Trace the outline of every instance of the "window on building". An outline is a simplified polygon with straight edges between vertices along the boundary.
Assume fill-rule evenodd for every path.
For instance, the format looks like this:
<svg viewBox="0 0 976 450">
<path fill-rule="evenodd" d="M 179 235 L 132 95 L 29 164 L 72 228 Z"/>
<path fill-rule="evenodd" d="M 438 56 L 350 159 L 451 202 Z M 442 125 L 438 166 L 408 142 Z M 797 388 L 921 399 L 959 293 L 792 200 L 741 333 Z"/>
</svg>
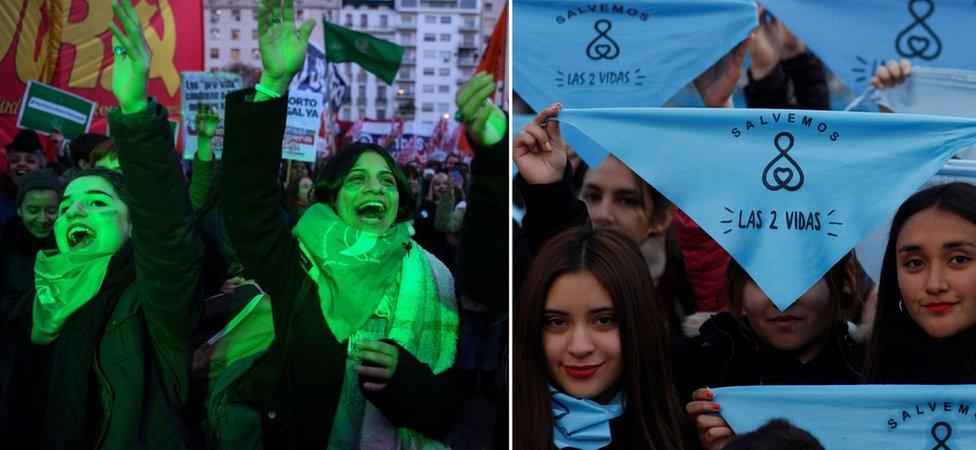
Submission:
<svg viewBox="0 0 976 450">
<path fill-rule="evenodd" d="M 366 14 L 361 14 L 360 17 L 360 27 L 364 29 L 369 27 L 368 26 L 368 15 Z"/>
<path fill-rule="evenodd" d="M 238 40 L 240 39 L 241 31 L 240 29 L 231 29 L 231 39 L 234 40 Z"/>
<path fill-rule="evenodd" d="M 434 106 L 432 102 L 425 102 L 421 104 L 421 111 L 424 112 L 433 112 L 434 110 Z"/>
<path fill-rule="evenodd" d="M 255 27 L 253 30 L 252 28 L 252 39 L 257 40 L 258 38 L 258 31 Z"/>
<path fill-rule="evenodd" d="M 342 111 L 342 116 L 344 121 L 351 121 L 351 113 L 349 109 L 346 109 Z"/>
<path fill-rule="evenodd" d="M 435 86 L 433 85 L 428 85 L 426 84 L 422 86 L 422 92 L 425 93 L 434 93 L 435 91 Z"/>
<path fill-rule="evenodd" d="M 258 17 L 258 9 L 256 8 L 252 8 L 252 16 L 253 20 L 257 21 Z"/>
<path fill-rule="evenodd" d="M 443 50 L 439 52 L 439 57 L 444 60 L 447 61 L 451 58 L 453 52 L 449 51 Z"/>
<path fill-rule="evenodd" d="M 434 33 L 425 33 L 423 38 L 425 42 L 435 42 L 436 40 L 436 34 Z"/>
<path fill-rule="evenodd" d="M 218 28 L 211 28 L 210 33 L 211 40 L 212 39 L 219 39 L 220 35 L 220 29 Z"/>
<path fill-rule="evenodd" d="M 239 9 L 232 9 L 232 16 L 236 22 L 240 22 L 241 20 L 241 13 Z"/>
<path fill-rule="evenodd" d="M 236 61 L 240 59 L 240 49 L 238 48 L 231 48 L 230 52 L 230 56 L 231 60 Z"/>
<path fill-rule="evenodd" d="M 358 93 L 359 97 L 365 97 L 366 95 L 366 87 L 362 85 L 358 86 Z"/>
<path fill-rule="evenodd" d="M 439 39 L 442 42 L 451 42 L 451 34 L 445 33 L 443 33 L 439 35 Z"/>
<path fill-rule="evenodd" d="M 451 88 L 447 85 L 438 85 L 438 93 L 449 93 L 450 89 Z"/>
<path fill-rule="evenodd" d="M 449 111 L 449 104 L 447 103 L 437 103 L 437 112 L 443 113 Z"/>
<path fill-rule="evenodd" d="M 259 48 L 252 48 L 252 53 L 251 51 L 252 57 L 252 59 L 260 61 L 261 57 Z"/>
<path fill-rule="evenodd" d="M 357 118 L 365 118 L 366 116 L 366 112 L 364 107 L 359 107 L 357 113 L 358 111 L 358 114 Z"/>
<path fill-rule="evenodd" d="M 385 99 L 386 97 L 386 86 L 377 86 L 376 94 L 376 98 L 379 99 Z"/>
<path fill-rule="evenodd" d="M 305 11 L 306 10 L 300 9 L 296 11 L 295 10 L 296 15 L 296 19 L 299 21 L 304 21 Z"/>
<path fill-rule="evenodd" d="M 210 19 L 211 23 L 218 23 L 220 18 L 221 10 L 219 9 L 215 9 L 211 11 L 211 17 Z"/>
<path fill-rule="evenodd" d="M 388 16 L 384 14 L 379 16 L 380 18 L 380 27 L 384 29 L 388 28 L 389 27 L 388 20 Z"/>
<path fill-rule="evenodd" d="M 473 18 L 469 18 L 464 20 L 464 26 L 470 28 L 474 28 L 475 26 L 475 21 Z"/>
<path fill-rule="evenodd" d="M 424 50 L 423 52 L 423 56 L 425 59 L 429 59 L 437 57 L 436 56 L 436 51 L 434 50 Z"/>
<path fill-rule="evenodd" d="M 350 27 L 354 26 L 352 24 L 353 19 L 352 18 L 352 14 L 345 14 L 345 19 L 344 26 L 346 27 Z"/>
<path fill-rule="evenodd" d="M 210 58 L 213 59 L 218 59 L 220 56 L 220 52 L 219 48 L 211 48 L 210 51 Z"/>
<path fill-rule="evenodd" d="M 386 110 L 384 109 L 377 109 L 376 114 L 376 119 L 379 120 L 386 120 Z"/>
<path fill-rule="evenodd" d="M 440 23 L 443 24 L 451 24 L 452 20 L 451 21 L 452 17 L 450 16 L 440 16 Z"/>
<path fill-rule="evenodd" d="M 445 77 L 450 76 L 450 68 L 439 68 L 438 71 L 438 75 L 442 77 Z"/>
<path fill-rule="evenodd" d="M 483 5 L 483 7 L 484 11 L 488 12 L 492 11 L 493 8 L 493 4 L 490 2 L 485 2 Z"/>
<path fill-rule="evenodd" d="M 437 16 L 429 15 L 425 15 L 424 18 L 424 23 L 429 24 L 435 24 L 437 21 Z"/>
<path fill-rule="evenodd" d="M 431 67 L 425 67 L 423 70 L 423 74 L 426 76 L 433 76 L 435 73 L 435 69 Z"/>
</svg>

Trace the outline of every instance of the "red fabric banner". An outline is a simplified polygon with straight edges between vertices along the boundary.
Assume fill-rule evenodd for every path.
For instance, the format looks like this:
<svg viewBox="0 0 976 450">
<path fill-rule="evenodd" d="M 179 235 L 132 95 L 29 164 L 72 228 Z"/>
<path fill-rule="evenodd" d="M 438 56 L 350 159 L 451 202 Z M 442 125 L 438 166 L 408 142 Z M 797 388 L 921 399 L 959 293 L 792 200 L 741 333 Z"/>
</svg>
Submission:
<svg viewBox="0 0 976 450">
<path fill-rule="evenodd" d="M 0 147 L 9 142 L 17 131 L 16 122 L 22 96 L 28 80 L 36 80 L 76 94 L 99 103 L 89 131 L 105 133 L 107 109 L 117 104 L 111 91 L 113 58 L 109 24 L 114 19 L 110 0 L 4 0 L 0 5 L 0 81 Z M 203 70 L 203 17 L 202 0 L 134 0 L 135 10 L 143 25 L 145 39 L 154 56 L 150 70 L 149 92 L 168 109 L 172 119 L 179 120 L 179 102 L 180 72 Z M 0 162 L 0 170 L 6 171 L 5 154 L 1 154 L 4 160 Z"/>
</svg>

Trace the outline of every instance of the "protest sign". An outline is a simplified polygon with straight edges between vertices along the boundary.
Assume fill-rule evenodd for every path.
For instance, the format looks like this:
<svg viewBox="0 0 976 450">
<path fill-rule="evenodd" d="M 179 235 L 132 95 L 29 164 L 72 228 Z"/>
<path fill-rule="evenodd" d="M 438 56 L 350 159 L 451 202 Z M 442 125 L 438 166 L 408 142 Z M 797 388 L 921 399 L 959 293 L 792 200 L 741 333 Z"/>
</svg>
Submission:
<svg viewBox="0 0 976 450">
<path fill-rule="evenodd" d="M 69 140 L 87 131 L 90 124 L 95 107 L 95 103 L 72 93 L 30 80 L 23 95 L 17 120 L 17 127 L 22 128 L 29 128 L 46 135 L 58 129 Z"/>
<path fill-rule="evenodd" d="M 684 211 L 737 260 L 780 310 L 785 310 L 824 275 L 827 270 L 951 158 L 956 149 L 976 142 L 976 120 L 917 115 L 791 110 L 685 108 L 608 108 L 586 110 L 564 109 L 559 116 L 564 131 L 571 125 L 612 153 Z"/>
<path fill-rule="evenodd" d="M 854 92 L 859 93 L 868 87 L 868 81 L 878 65 L 888 60 L 909 59 L 912 63 L 959 69 L 976 69 L 976 39 L 972 39 L 972 24 L 976 22 L 976 2 L 967 1 L 903 0 L 767 0 L 762 4 L 800 39 Z"/>
<path fill-rule="evenodd" d="M 289 93 L 286 126 L 282 146 L 282 158 L 292 160 L 307 162 L 315 162 L 316 156 L 316 145 L 320 123 L 320 118 L 323 111 L 324 96 L 320 93 L 291 89 Z"/>
<path fill-rule="evenodd" d="M 752 386 L 716 388 L 714 401 L 721 404 L 721 416 L 738 435 L 754 430 L 774 418 L 785 418 L 794 425 L 811 433 L 828 450 L 885 449 L 889 450 L 944 449 L 971 448 L 976 439 L 976 385 L 830 385 L 826 386 Z"/>
<path fill-rule="evenodd" d="M 514 90 L 536 111 L 560 100 L 566 107 L 640 107 L 659 106 L 741 42 L 758 23 L 756 5 L 752 0 L 689 0 L 685 1 L 639 0 L 605 3 L 570 0 L 521 0 L 513 4 L 514 48 L 513 62 Z"/>
<path fill-rule="evenodd" d="M 224 131 L 225 99 L 226 94 L 243 88 L 243 78 L 240 74 L 217 72 L 182 72 L 181 77 L 182 88 L 181 95 L 181 108 L 183 119 L 184 153 L 184 159 L 192 159 L 197 149 L 196 110 L 204 105 L 211 107 L 220 119 L 212 140 L 212 150 L 215 158 L 220 159 L 222 152 L 222 143 Z"/>
</svg>

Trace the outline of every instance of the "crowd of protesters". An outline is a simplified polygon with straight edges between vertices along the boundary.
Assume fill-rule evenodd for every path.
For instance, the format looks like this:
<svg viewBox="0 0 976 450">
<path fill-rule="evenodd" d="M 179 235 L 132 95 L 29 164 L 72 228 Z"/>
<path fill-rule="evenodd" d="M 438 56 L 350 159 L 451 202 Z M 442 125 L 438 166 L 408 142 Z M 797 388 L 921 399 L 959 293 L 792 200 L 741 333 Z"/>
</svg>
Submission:
<svg viewBox="0 0 976 450">
<path fill-rule="evenodd" d="M 894 217 L 878 284 L 865 275 L 853 251 L 844 257 L 788 309 L 780 311 L 744 269 L 689 217 L 613 155 L 592 167 L 576 156 L 560 129 L 558 102 L 542 110 L 515 136 L 513 159 L 518 171 L 514 181 L 516 207 L 525 212 L 513 235 L 513 407 L 516 449 L 582 448 L 627 449 L 822 449 L 815 437 L 785 421 L 774 421 L 752 433 L 736 436 L 724 419 L 711 387 L 763 385 L 918 384 L 976 384 L 976 359 L 972 350 L 976 331 L 976 290 L 972 282 L 976 273 L 976 186 L 958 182 L 924 189 L 904 202 Z M 751 35 L 694 82 L 707 107 L 729 107 L 741 73 L 745 73 L 744 94 L 749 108 L 829 109 L 828 72 L 817 56 L 760 6 L 760 24 Z M 878 90 L 895 86 L 911 75 L 911 65 L 905 59 L 880 65 L 870 82 Z M 751 53 L 751 62 L 743 68 L 746 53 Z"/>
<path fill-rule="evenodd" d="M 508 160 L 506 131 L 485 134 L 486 118 L 505 114 L 488 100 L 497 86 L 488 74 L 478 74 L 461 87 L 456 104 L 475 157 L 448 154 L 444 161 L 409 161 L 401 167 L 381 145 L 352 142 L 314 165 L 280 159 L 289 83 L 302 64 L 314 21 L 295 25 L 291 1 L 264 0 L 258 10 L 263 70 L 258 86 L 227 95 L 223 160 L 216 160 L 210 143 L 220 119 L 206 107 L 196 115 L 197 151 L 185 171 L 175 147 L 165 109 L 146 94 L 151 59 L 135 9 L 128 1 L 113 2 L 114 93 L 119 105 L 108 112 L 112 137 L 88 132 L 68 141 L 57 132 L 43 139 L 33 130 L 22 130 L 6 145 L 7 167 L 0 203 L 0 447 L 12 449 L 61 448 L 148 449 L 175 448 L 441 448 L 472 395 L 480 394 L 505 412 L 500 372 L 507 306 L 506 257 Z M 497 426 L 497 439 L 506 440 L 505 424 L 485 423 L 486 435 Z"/>
</svg>

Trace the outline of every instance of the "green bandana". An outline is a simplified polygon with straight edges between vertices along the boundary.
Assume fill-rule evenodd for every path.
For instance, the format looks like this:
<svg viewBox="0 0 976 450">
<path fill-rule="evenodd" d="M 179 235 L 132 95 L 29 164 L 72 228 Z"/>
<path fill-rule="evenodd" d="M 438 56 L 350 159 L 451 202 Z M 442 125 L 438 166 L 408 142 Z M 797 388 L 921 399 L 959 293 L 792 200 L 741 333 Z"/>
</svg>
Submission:
<svg viewBox="0 0 976 450">
<path fill-rule="evenodd" d="M 36 298 L 33 307 L 33 321 L 31 333 L 31 341 L 36 344 L 47 344 L 58 338 L 67 318 L 93 298 L 100 288 L 105 277 L 108 265 L 113 253 L 76 252 L 60 253 L 55 250 L 46 250 L 38 253 L 35 265 Z"/>
<path fill-rule="evenodd" d="M 386 290 L 400 274 L 401 261 L 411 244 L 410 227 L 406 222 L 395 225 L 382 235 L 361 231 L 344 223 L 330 206 L 319 203 L 312 206 L 306 211 L 293 231 L 305 256 L 313 263 L 308 274 L 316 283 L 323 313 L 326 321 L 334 335 L 340 342 L 346 339 L 362 326 L 378 306 Z"/>
</svg>

